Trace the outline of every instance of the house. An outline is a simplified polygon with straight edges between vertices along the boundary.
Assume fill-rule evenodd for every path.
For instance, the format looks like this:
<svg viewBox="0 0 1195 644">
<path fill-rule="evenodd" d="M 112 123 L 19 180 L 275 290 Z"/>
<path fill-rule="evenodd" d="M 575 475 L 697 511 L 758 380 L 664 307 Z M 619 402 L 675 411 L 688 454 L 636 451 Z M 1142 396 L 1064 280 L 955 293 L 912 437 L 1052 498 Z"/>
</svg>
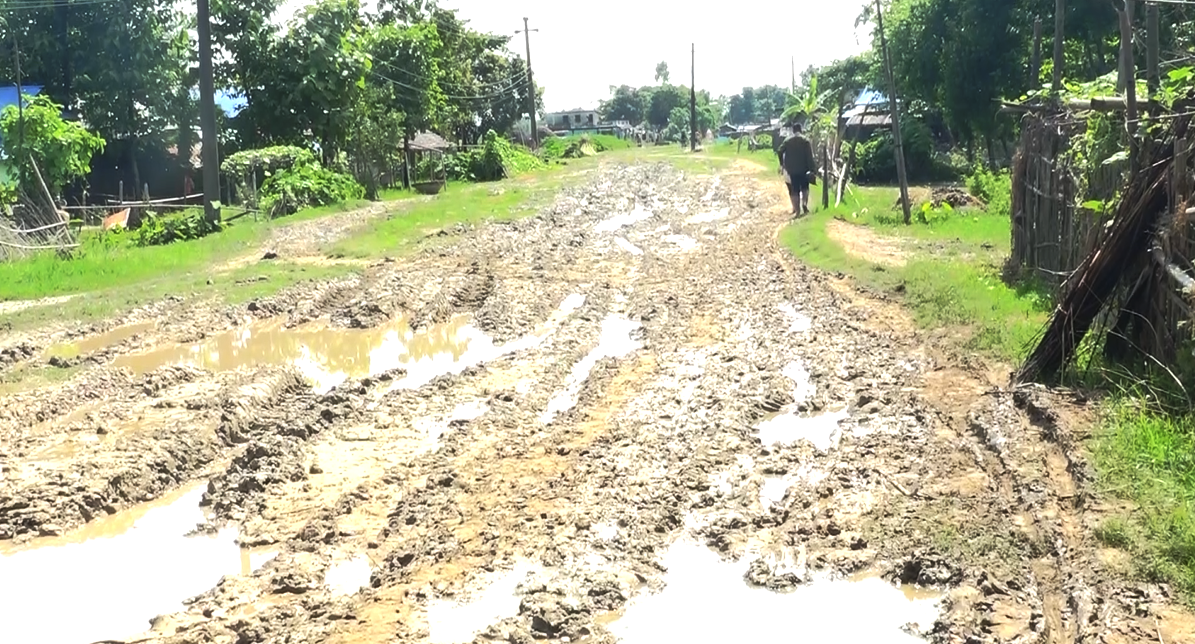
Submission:
<svg viewBox="0 0 1195 644">
<path fill-rule="evenodd" d="M 845 140 L 866 140 L 870 135 L 879 130 L 891 128 L 892 124 L 891 116 L 888 110 L 888 99 L 877 91 L 867 89 L 860 94 L 850 107 L 843 111 L 839 123 L 839 127 Z"/>
<path fill-rule="evenodd" d="M 0 87 L 0 115 L 8 106 L 17 106 L 17 89 L 15 85 Z M 6 159 L 0 159 L 0 182 L 11 183 L 14 178 L 12 171 Z M 40 93 L 42 86 L 26 85 L 21 88 L 22 93 L 27 96 L 35 96 Z"/>
<path fill-rule="evenodd" d="M 600 118 L 596 110 L 579 108 L 572 110 L 545 114 L 545 124 L 554 131 L 572 131 L 593 128 L 600 124 Z"/>
</svg>

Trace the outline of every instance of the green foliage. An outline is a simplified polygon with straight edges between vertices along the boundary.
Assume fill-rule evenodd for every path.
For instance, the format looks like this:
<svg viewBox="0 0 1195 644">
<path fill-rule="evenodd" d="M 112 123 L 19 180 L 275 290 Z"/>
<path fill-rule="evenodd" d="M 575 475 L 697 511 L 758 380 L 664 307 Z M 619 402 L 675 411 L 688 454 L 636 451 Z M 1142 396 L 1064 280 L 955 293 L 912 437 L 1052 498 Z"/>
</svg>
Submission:
<svg viewBox="0 0 1195 644">
<path fill-rule="evenodd" d="M 491 129 L 484 137 L 482 147 L 451 155 L 446 165 L 446 169 L 451 179 L 457 180 L 486 182 L 499 180 L 544 167 L 543 161 L 525 148 L 514 145 Z"/>
<path fill-rule="evenodd" d="M 316 164 L 302 164 L 280 171 L 270 176 L 262 187 L 261 210 L 271 218 L 281 217 L 293 214 L 302 208 L 324 206 L 347 201 L 361 199 L 364 195 L 364 188 L 351 176 L 333 171 Z"/>
<path fill-rule="evenodd" d="M 954 208 L 948 203 L 943 203 L 937 206 L 928 202 L 924 202 L 920 208 L 915 210 L 913 214 L 914 219 L 918 223 L 929 225 L 946 221 L 952 217 L 955 213 Z"/>
<path fill-rule="evenodd" d="M 23 135 L 18 134 L 21 129 L 17 106 L 8 106 L 0 116 L 0 145 L 8 159 L 16 159 L 19 174 L 31 182 L 35 176 L 30 167 L 31 160 L 36 163 L 49 190 L 56 195 L 70 182 L 83 177 L 89 172 L 92 156 L 103 149 L 105 141 L 79 124 L 62 119 L 62 107 L 43 94 L 30 99 L 24 111 Z"/>
<path fill-rule="evenodd" d="M 282 145 L 258 149 L 246 150 L 230 155 L 222 162 L 221 167 L 222 172 L 239 177 L 255 171 L 273 172 L 288 169 L 297 165 L 309 165 L 316 162 L 314 154 L 308 150 L 299 147 Z"/>
<path fill-rule="evenodd" d="M 225 224 L 221 221 L 210 221 L 201 209 L 189 209 L 182 213 L 164 216 L 148 210 L 143 217 L 138 228 L 131 233 L 110 231 L 100 237 L 106 240 L 117 239 L 127 234 L 135 245 L 144 247 L 170 244 L 175 242 L 195 240 L 224 230 Z"/>
<path fill-rule="evenodd" d="M 793 90 L 786 98 L 786 106 L 781 115 L 782 122 L 799 122 L 805 125 L 811 131 L 833 125 L 828 109 L 833 92 L 832 90 L 819 91 L 818 75 L 814 74 L 810 78 L 807 85 Z"/>
<path fill-rule="evenodd" d="M 1195 600 L 1195 520 L 1195 418 L 1188 413 L 1172 414 L 1144 403 L 1125 399 L 1113 402 L 1100 425 L 1094 444 L 1094 456 L 1099 482 L 1105 490 L 1133 502 L 1136 509 L 1127 515 L 1109 517 L 1097 531 L 1097 536 L 1107 545 L 1126 549 L 1131 554 L 1135 572 L 1148 580 L 1173 584 L 1188 601 Z M 1144 398 L 1153 397 L 1148 390 L 1125 392 Z"/>
<path fill-rule="evenodd" d="M 984 202 L 986 212 L 993 215 L 1010 216 L 1011 204 L 1012 182 L 1011 173 L 1007 170 L 993 172 L 982 166 L 977 166 L 966 178 L 966 184 L 969 194 Z"/>
<path fill-rule="evenodd" d="M 855 178 L 864 183 L 893 183 L 897 181 L 894 139 L 890 130 L 882 130 L 875 133 L 867 140 L 857 145 L 856 155 Z M 919 181 L 932 177 L 935 172 L 932 135 L 928 127 L 921 121 L 914 119 L 902 119 L 902 130 L 906 169 L 909 181 Z"/>
</svg>

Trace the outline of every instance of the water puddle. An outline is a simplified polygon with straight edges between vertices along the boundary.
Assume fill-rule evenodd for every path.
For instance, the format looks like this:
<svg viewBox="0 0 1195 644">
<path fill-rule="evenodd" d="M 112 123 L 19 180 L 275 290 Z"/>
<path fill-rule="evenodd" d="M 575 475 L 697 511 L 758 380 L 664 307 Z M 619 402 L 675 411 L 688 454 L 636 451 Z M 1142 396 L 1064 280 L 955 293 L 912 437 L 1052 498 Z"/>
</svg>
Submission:
<svg viewBox="0 0 1195 644">
<path fill-rule="evenodd" d="M 668 571 L 664 590 L 657 594 L 638 597 L 629 604 L 624 614 L 607 625 L 611 632 L 624 644 L 655 644 L 659 642 L 762 642 L 795 641 L 876 644 L 914 643 L 924 641 L 903 631 L 906 624 L 915 623 L 919 631 L 929 628 L 938 615 L 938 595 L 911 597 L 878 578 L 835 580 L 823 577 L 783 594 L 749 586 L 743 579 L 749 562 L 725 562 L 706 547 L 685 540 L 671 546 L 662 561 Z"/>
<path fill-rule="evenodd" d="M 615 244 L 630 254 L 638 256 L 643 254 L 643 251 L 622 237 L 616 237 L 614 240 Z"/>
<path fill-rule="evenodd" d="M 117 327 L 106 332 L 82 338 L 73 342 L 53 345 L 46 349 L 46 357 L 59 357 L 68 359 L 92 353 L 120 343 L 155 328 L 157 322 L 151 321 L 125 325 Z"/>
<path fill-rule="evenodd" d="M 789 333 L 801 333 L 810 330 L 812 321 L 810 317 L 798 312 L 791 303 L 785 302 L 778 306 L 779 310 L 783 313 L 790 324 Z"/>
<path fill-rule="evenodd" d="M 652 212 L 645 209 L 641 204 L 637 204 L 629 213 L 614 216 L 595 225 L 595 231 L 600 232 L 614 232 L 624 227 L 630 226 L 650 218 L 654 215 Z"/>
<path fill-rule="evenodd" d="M 765 477 L 761 486 L 760 493 L 760 502 L 765 511 L 782 502 L 788 490 L 793 482 L 786 477 Z"/>
<path fill-rule="evenodd" d="M 844 409 L 839 411 L 811 416 L 804 416 L 794 413 L 779 413 L 765 420 L 757 425 L 760 439 L 765 446 L 788 445 L 804 439 L 820 451 L 825 452 L 837 446 L 841 439 L 842 431 L 839 423 L 848 417 L 848 412 Z"/>
<path fill-rule="evenodd" d="M 631 338 L 631 334 L 640 327 L 639 323 L 612 315 L 603 320 L 598 345 L 573 367 L 568 378 L 565 390 L 558 393 L 550 399 L 547 407 L 540 417 L 541 421 L 546 424 L 550 424 L 556 415 L 572 408 L 587 378 L 598 361 L 604 358 L 621 358 L 639 348 L 640 344 Z"/>
<path fill-rule="evenodd" d="M 493 579 L 484 590 L 465 602 L 443 599 L 434 600 L 428 605 L 427 616 L 430 628 L 429 644 L 465 644 L 473 641 L 478 634 L 497 622 L 517 615 L 521 600 L 516 594 L 518 587 L 536 568 L 527 563 L 519 563 L 513 570 L 494 574 Z"/>
<path fill-rule="evenodd" d="M 730 211 L 729 206 L 715 210 L 701 213 L 690 216 L 684 222 L 688 224 L 697 224 L 714 222 L 729 217 Z"/>
<path fill-rule="evenodd" d="M 708 202 L 713 200 L 721 183 L 721 177 L 715 176 L 708 190 L 700 199 L 703 202 Z"/>
<path fill-rule="evenodd" d="M 167 346 L 143 353 L 121 356 L 114 361 L 114 366 L 128 368 L 139 375 L 167 365 L 186 364 L 213 371 L 227 371 L 254 365 L 292 365 L 312 382 L 317 392 L 323 393 L 351 378 L 362 378 L 400 367 L 408 371 L 406 376 L 394 382 L 392 388 L 418 388 L 440 376 L 459 373 L 470 367 L 537 345 L 585 301 L 585 295 L 573 294 L 566 298 L 542 331 L 500 346 L 481 330 L 469 323 L 469 316 L 459 315 L 447 322 L 413 331 L 405 316 L 373 329 L 332 328 L 324 321 L 285 329 L 283 320 L 256 322 L 193 344 Z"/>
<path fill-rule="evenodd" d="M 213 535 L 183 536 L 205 520 L 199 504 L 205 487 L 201 485 L 89 523 L 79 530 L 61 537 L 46 538 L 0 550 L 0 604 L 4 612 L 4 641 L 50 644 L 73 644 L 128 636 L 148 630 L 151 617 L 183 610 L 182 600 L 211 589 L 224 575 L 250 574 L 275 555 L 239 548 L 234 530 L 223 530 Z"/>
<path fill-rule="evenodd" d="M 801 362 L 791 362 L 782 369 L 782 374 L 794 382 L 796 386 L 793 395 L 797 402 L 805 401 L 811 398 L 816 392 L 815 385 L 812 383 L 810 374 Z"/>
<path fill-rule="evenodd" d="M 358 555 L 351 558 L 334 563 L 325 574 L 325 583 L 331 590 L 333 594 L 342 596 L 354 594 L 369 584 L 372 568 L 371 562 L 366 555 Z"/>
</svg>

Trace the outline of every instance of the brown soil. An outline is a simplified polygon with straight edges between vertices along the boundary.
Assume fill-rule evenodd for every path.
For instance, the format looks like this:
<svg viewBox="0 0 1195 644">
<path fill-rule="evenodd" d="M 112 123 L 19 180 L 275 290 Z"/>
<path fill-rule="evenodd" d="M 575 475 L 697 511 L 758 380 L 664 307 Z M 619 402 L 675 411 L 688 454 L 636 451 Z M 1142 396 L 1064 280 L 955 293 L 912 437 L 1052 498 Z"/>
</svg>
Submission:
<svg viewBox="0 0 1195 644">
<path fill-rule="evenodd" d="M 827 232 L 831 239 L 841 245 L 847 253 L 875 264 L 890 266 L 903 266 L 906 261 L 905 254 L 897 241 L 879 235 L 869 228 L 852 224 L 836 219 L 827 223 Z"/>
<path fill-rule="evenodd" d="M 629 605 L 669 582 L 660 557 L 679 538 L 696 538 L 725 558 L 752 562 L 751 581 L 773 588 L 798 583 L 760 553 L 799 550 L 811 570 L 934 587 L 946 595 L 938 619 L 923 636 L 940 643 L 1183 641 L 1193 633 L 1191 616 L 1159 587 L 1123 578 L 1123 556 L 1098 546 L 1091 532 L 1096 499 L 1081 443 L 1090 414 L 1082 405 L 1046 389 L 1007 390 L 1006 368 L 956 360 L 893 302 L 878 300 L 790 258 L 773 239 L 787 218 L 783 190 L 742 172 L 697 178 L 663 166 L 603 164 L 534 217 L 461 231 L 410 258 L 364 267 L 363 275 L 302 286 L 243 306 L 214 311 L 180 297 L 135 312 L 128 321 L 151 323 L 131 334 L 114 321 L 66 333 L 87 350 L 67 359 L 80 371 L 65 383 L 0 397 L 0 537 L 18 551 L 203 480 L 211 524 L 237 526 L 242 544 L 280 552 L 254 573 L 228 576 L 128 641 L 178 644 L 263 642 L 373 644 L 428 641 L 430 602 L 468 594 L 486 574 L 530 561 L 537 569 L 515 612 L 486 626 L 479 641 L 614 641 L 609 625 Z M 757 426 L 777 412 L 812 415 L 842 408 L 839 443 L 823 450 L 806 440 L 764 445 Z M 295 347 L 249 347 L 243 333 L 266 323 L 278 328 L 322 324 L 310 361 L 295 360 Z M 852 252 L 880 264 L 904 261 L 899 249 L 848 223 L 833 222 L 830 233 Z M 334 561 L 357 555 L 367 557 L 371 571 L 367 586 L 346 596 L 333 594 L 324 577 Z M 145 354 L 187 343 L 220 350 L 196 366 L 158 365 Z M 12 363 L 42 363 L 61 333 L 25 335 Z M 788 475 L 799 481 L 768 507 L 759 498 L 766 478 Z M 334 366 L 345 378 L 325 392 L 303 376 L 314 365 Z M 461 316 L 507 352 L 489 350 L 483 337 L 457 341 Z M 586 360 L 610 336 L 624 344 Z M 794 365 L 804 369 L 812 390 L 793 379 Z"/>
</svg>

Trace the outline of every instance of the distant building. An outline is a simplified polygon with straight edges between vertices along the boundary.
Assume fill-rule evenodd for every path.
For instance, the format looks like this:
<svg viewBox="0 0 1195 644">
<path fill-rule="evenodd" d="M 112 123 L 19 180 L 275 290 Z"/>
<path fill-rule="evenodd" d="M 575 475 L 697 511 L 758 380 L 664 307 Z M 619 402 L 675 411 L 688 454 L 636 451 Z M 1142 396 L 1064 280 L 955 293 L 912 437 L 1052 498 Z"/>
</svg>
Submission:
<svg viewBox="0 0 1195 644">
<path fill-rule="evenodd" d="M 860 94 L 850 107 L 843 111 L 839 124 L 845 140 L 865 140 L 876 131 L 892 128 L 891 116 L 888 106 L 888 99 L 879 92 L 867 89 Z"/>
<path fill-rule="evenodd" d="M 576 109 L 566 111 L 549 113 L 545 115 L 545 124 L 554 131 L 570 131 L 594 128 L 600 124 L 600 116 L 596 110 Z"/>
</svg>

